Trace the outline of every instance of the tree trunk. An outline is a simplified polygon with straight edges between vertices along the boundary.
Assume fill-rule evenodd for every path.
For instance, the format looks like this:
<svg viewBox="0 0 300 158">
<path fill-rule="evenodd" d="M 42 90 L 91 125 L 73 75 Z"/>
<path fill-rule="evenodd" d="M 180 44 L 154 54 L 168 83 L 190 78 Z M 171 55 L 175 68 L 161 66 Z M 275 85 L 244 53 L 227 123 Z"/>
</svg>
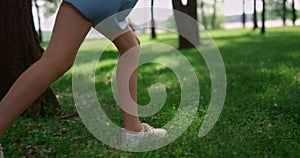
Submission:
<svg viewBox="0 0 300 158">
<path fill-rule="evenodd" d="M 1 10 L 0 13 L 2 16 L 0 24 L 0 53 L 0 60 L 1 64 L 0 69 L 0 73 L 2 74 L 0 78 L 0 98 L 3 98 L 9 89 L 20 74 L 41 57 L 41 52 L 44 50 L 40 47 L 37 34 L 34 27 L 32 12 L 32 0 L 1 0 L 0 3 Z M 41 97 L 28 108 L 26 115 L 33 118 L 44 117 L 48 115 L 58 114 L 60 112 L 58 102 L 52 91 L 49 88 Z"/>
<path fill-rule="evenodd" d="M 263 2 L 262 7 L 263 7 L 262 14 L 262 23 L 261 34 L 264 34 L 265 32 L 265 18 L 266 4 L 265 0 L 262 0 L 262 4 Z"/>
<path fill-rule="evenodd" d="M 172 0 L 172 2 L 174 10 L 181 12 L 195 20 L 192 21 L 188 18 L 186 18 L 182 16 L 178 12 L 174 12 L 177 26 L 179 33 L 179 48 L 190 48 L 196 46 L 200 44 L 199 39 L 199 32 L 197 18 L 197 4 L 196 0 L 188 0 L 186 6 L 184 5 L 183 4 L 181 0 Z M 187 40 L 184 36 L 189 38 L 189 40 Z"/>
<path fill-rule="evenodd" d="M 242 20 L 243 28 L 245 28 L 246 24 L 246 19 L 245 6 L 245 0 L 241 1 L 243 2 L 243 7 Z"/>
<path fill-rule="evenodd" d="M 213 8 L 213 12 L 211 24 L 212 29 L 215 29 L 216 27 L 216 13 L 217 11 L 216 6 L 217 4 L 217 0 L 214 0 Z"/>
<path fill-rule="evenodd" d="M 204 3 L 205 2 L 201 1 L 200 8 L 201 9 L 202 21 L 203 24 L 205 29 L 208 30 L 207 22 L 206 17 L 204 10 Z"/>
<path fill-rule="evenodd" d="M 295 4 L 295 0 L 292 0 L 292 19 L 294 27 L 296 24 L 297 15 L 296 14 Z"/>
<path fill-rule="evenodd" d="M 253 24 L 253 30 L 257 29 L 258 28 L 257 19 L 257 13 L 256 4 L 256 0 L 254 0 L 254 9 L 253 18 L 253 22 L 254 26 Z"/>
<path fill-rule="evenodd" d="M 286 4 L 286 0 L 283 0 L 283 14 L 282 15 L 283 25 L 286 26 L 286 11 L 287 13 Z"/>
<path fill-rule="evenodd" d="M 154 7 L 153 9 L 154 5 L 154 0 L 151 0 L 151 39 L 156 39 L 157 36 L 156 35 L 155 23 L 154 18 Z"/>
</svg>

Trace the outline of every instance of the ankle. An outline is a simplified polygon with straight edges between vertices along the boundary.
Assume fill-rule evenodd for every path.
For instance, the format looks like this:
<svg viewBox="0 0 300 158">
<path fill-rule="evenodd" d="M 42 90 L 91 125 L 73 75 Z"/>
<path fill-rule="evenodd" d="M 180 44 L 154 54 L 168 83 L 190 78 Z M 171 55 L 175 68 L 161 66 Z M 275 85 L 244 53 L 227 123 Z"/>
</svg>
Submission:
<svg viewBox="0 0 300 158">
<path fill-rule="evenodd" d="M 126 131 L 136 133 L 138 133 L 142 131 L 142 126 L 140 123 L 139 125 L 133 126 L 126 126 L 124 127 Z"/>
</svg>

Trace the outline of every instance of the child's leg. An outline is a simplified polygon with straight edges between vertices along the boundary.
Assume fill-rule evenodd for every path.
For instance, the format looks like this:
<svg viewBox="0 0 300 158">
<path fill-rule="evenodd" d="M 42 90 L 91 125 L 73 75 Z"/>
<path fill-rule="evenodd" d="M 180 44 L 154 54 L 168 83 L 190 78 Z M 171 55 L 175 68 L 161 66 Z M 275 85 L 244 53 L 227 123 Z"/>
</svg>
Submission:
<svg viewBox="0 0 300 158">
<path fill-rule="evenodd" d="M 141 123 L 138 117 L 137 106 L 136 102 L 137 100 L 137 68 L 132 74 L 129 79 L 129 86 L 125 78 L 129 76 L 128 69 L 138 66 L 138 60 L 140 51 L 139 49 L 140 43 L 134 32 L 129 28 L 120 33 L 109 33 L 102 30 L 98 28 L 97 30 L 107 37 L 107 38 L 111 39 L 118 49 L 120 54 L 120 58 L 126 53 L 131 53 L 128 57 L 126 54 L 126 59 L 119 60 L 117 71 L 117 80 L 120 105 L 122 109 L 126 108 L 126 110 L 130 111 L 130 114 L 123 110 L 122 112 L 124 123 L 124 128 L 127 130 L 137 132 L 141 131 L 142 127 L 141 128 Z M 130 93 L 128 95 L 128 87 Z M 132 98 L 134 102 L 130 99 Z"/>
<path fill-rule="evenodd" d="M 122 114 L 123 116 L 124 124 L 124 128 L 127 130 L 137 132 L 141 131 L 142 127 L 141 128 L 141 123 L 138 117 L 137 106 L 137 69 L 132 74 L 129 79 L 129 89 L 130 95 L 128 95 L 128 86 L 125 80 L 123 79 L 130 75 L 131 74 L 125 74 L 127 73 L 125 69 L 132 69 L 133 67 L 138 68 L 138 62 L 140 50 L 140 44 L 138 39 L 135 34 L 132 30 L 129 30 L 129 31 L 125 33 L 118 37 L 113 41 L 116 46 L 118 49 L 120 54 L 120 58 L 126 53 L 131 53 L 130 55 L 125 57 L 125 59 L 119 60 L 119 63 L 117 69 L 117 77 L 118 87 L 120 102 L 121 106 L 125 107 L 132 114 L 129 114 L 123 110 Z M 130 96 L 131 96 L 134 102 L 133 104 L 130 100 L 131 100 Z M 132 51 L 127 51 L 130 49 Z"/>
<path fill-rule="evenodd" d="M 123 131 L 122 138 L 122 143 L 129 147 L 134 147 L 144 138 L 150 135 L 158 138 L 158 139 L 166 137 L 167 133 L 166 129 L 154 128 L 149 125 L 144 123 L 142 125 L 138 117 L 137 102 L 136 104 L 137 98 L 137 72 L 138 62 L 140 50 L 140 44 L 138 39 L 132 30 L 128 30 L 127 32 L 121 35 L 114 40 L 113 41 L 117 47 L 120 53 L 120 58 L 118 63 L 117 72 L 117 80 L 118 84 L 119 98 L 122 109 L 126 108 L 126 111 L 123 110 L 123 114 L 124 124 L 126 131 Z M 143 131 L 142 133 L 134 134 L 128 131 L 132 131 L 137 132 Z M 132 70 L 134 74 L 130 74 Z M 129 88 L 129 94 L 127 93 Z"/>
<path fill-rule="evenodd" d="M 92 25 L 92 24 L 83 17 L 74 7 L 67 3 L 63 2 L 58 13 L 51 40 L 47 49 L 40 60 L 33 65 L 20 76 L 0 103 L 0 138 L 4 133 L 5 131 L 22 112 L 36 99 L 49 87 L 49 85 L 66 72 L 72 65 L 78 50 L 81 44 Z"/>
</svg>

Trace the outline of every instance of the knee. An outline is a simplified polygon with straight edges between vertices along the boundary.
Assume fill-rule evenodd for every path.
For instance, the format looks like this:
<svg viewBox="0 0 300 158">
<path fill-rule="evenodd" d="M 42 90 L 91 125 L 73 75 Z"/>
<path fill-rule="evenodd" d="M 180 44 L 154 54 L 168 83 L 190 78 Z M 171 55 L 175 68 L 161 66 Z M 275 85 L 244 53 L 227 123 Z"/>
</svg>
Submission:
<svg viewBox="0 0 300 158">
<path fill-rule="evenodd" d="M 135 35 L 135 44 L 140 47 L 140 42 L 139 38 Z"/>
<path fill-rule="evenodd" d="M 127 59 L 131 61 L 131 62 L 136 61 L 138 60 L 140 53 L 140 43 L 138 39 L 136 38 L 137 39 L 133 39 L 133 42 L 129 42 L 128 45 L 127 45 L 123 48 L 119 49 L 119 52 L 120 56 L 125 55 L 123 54 L 127 54 Z"/>
<path fill-rule="evenodd" d="M 139 50 L 140 46 L 140 42 L 136 35 L 131 31 L 128 32 L 123 34 L 117 38 L 113 41 L 117 48 L 118 48 L 120 55 L 124 54 L 124 53 L 130 49 L 135 48 Z"/>
<path fill-rule="evenodd" d="M 75 57 L 56 56 L 50 55 L 45 52 L 40 60 L 49 66 L 49 68 L 56 72 L 58 75 L 62 75 L 71 68 L 74 62 L 75 58 Z"/>
<path fill-rule="evenodd" d="M 139 39 L 135 36 L 134 35 L 134 39 L 132 44 L 129 49 L 134 48 L 136 49 L 139 54 L 140 47 L 140 43 Z"/>
</svg>

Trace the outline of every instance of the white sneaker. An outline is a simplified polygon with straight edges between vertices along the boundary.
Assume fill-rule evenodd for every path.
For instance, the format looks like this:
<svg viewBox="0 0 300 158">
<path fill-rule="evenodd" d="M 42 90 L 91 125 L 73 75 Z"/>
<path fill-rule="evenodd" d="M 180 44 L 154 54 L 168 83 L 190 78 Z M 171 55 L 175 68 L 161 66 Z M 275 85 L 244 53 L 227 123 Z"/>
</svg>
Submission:
<svg viewBox="0 0 300 158">
<path fill-rule="evenodd" d="M 125 147 L 134 148 L 138 146 L 141 141 L 145 140 L 150 137 L 156 139 L 154 140 L 158 139 L 163 138 L 167 136 L 167 131 L 164 129 L 158 128 L 154 128 L 151 126 L 145 123 L 142 123 L 142 128 L 141 132 L 134 132 L 128 131 L 123 128 L 122 129 L 122 143 Z"/>
<path fill-rule="evenodd" d="M 0 158 L 4 158 L 4 155 L 2 149 L 3 151 L 1 144 L 0 145 Z"/>
</svg>

